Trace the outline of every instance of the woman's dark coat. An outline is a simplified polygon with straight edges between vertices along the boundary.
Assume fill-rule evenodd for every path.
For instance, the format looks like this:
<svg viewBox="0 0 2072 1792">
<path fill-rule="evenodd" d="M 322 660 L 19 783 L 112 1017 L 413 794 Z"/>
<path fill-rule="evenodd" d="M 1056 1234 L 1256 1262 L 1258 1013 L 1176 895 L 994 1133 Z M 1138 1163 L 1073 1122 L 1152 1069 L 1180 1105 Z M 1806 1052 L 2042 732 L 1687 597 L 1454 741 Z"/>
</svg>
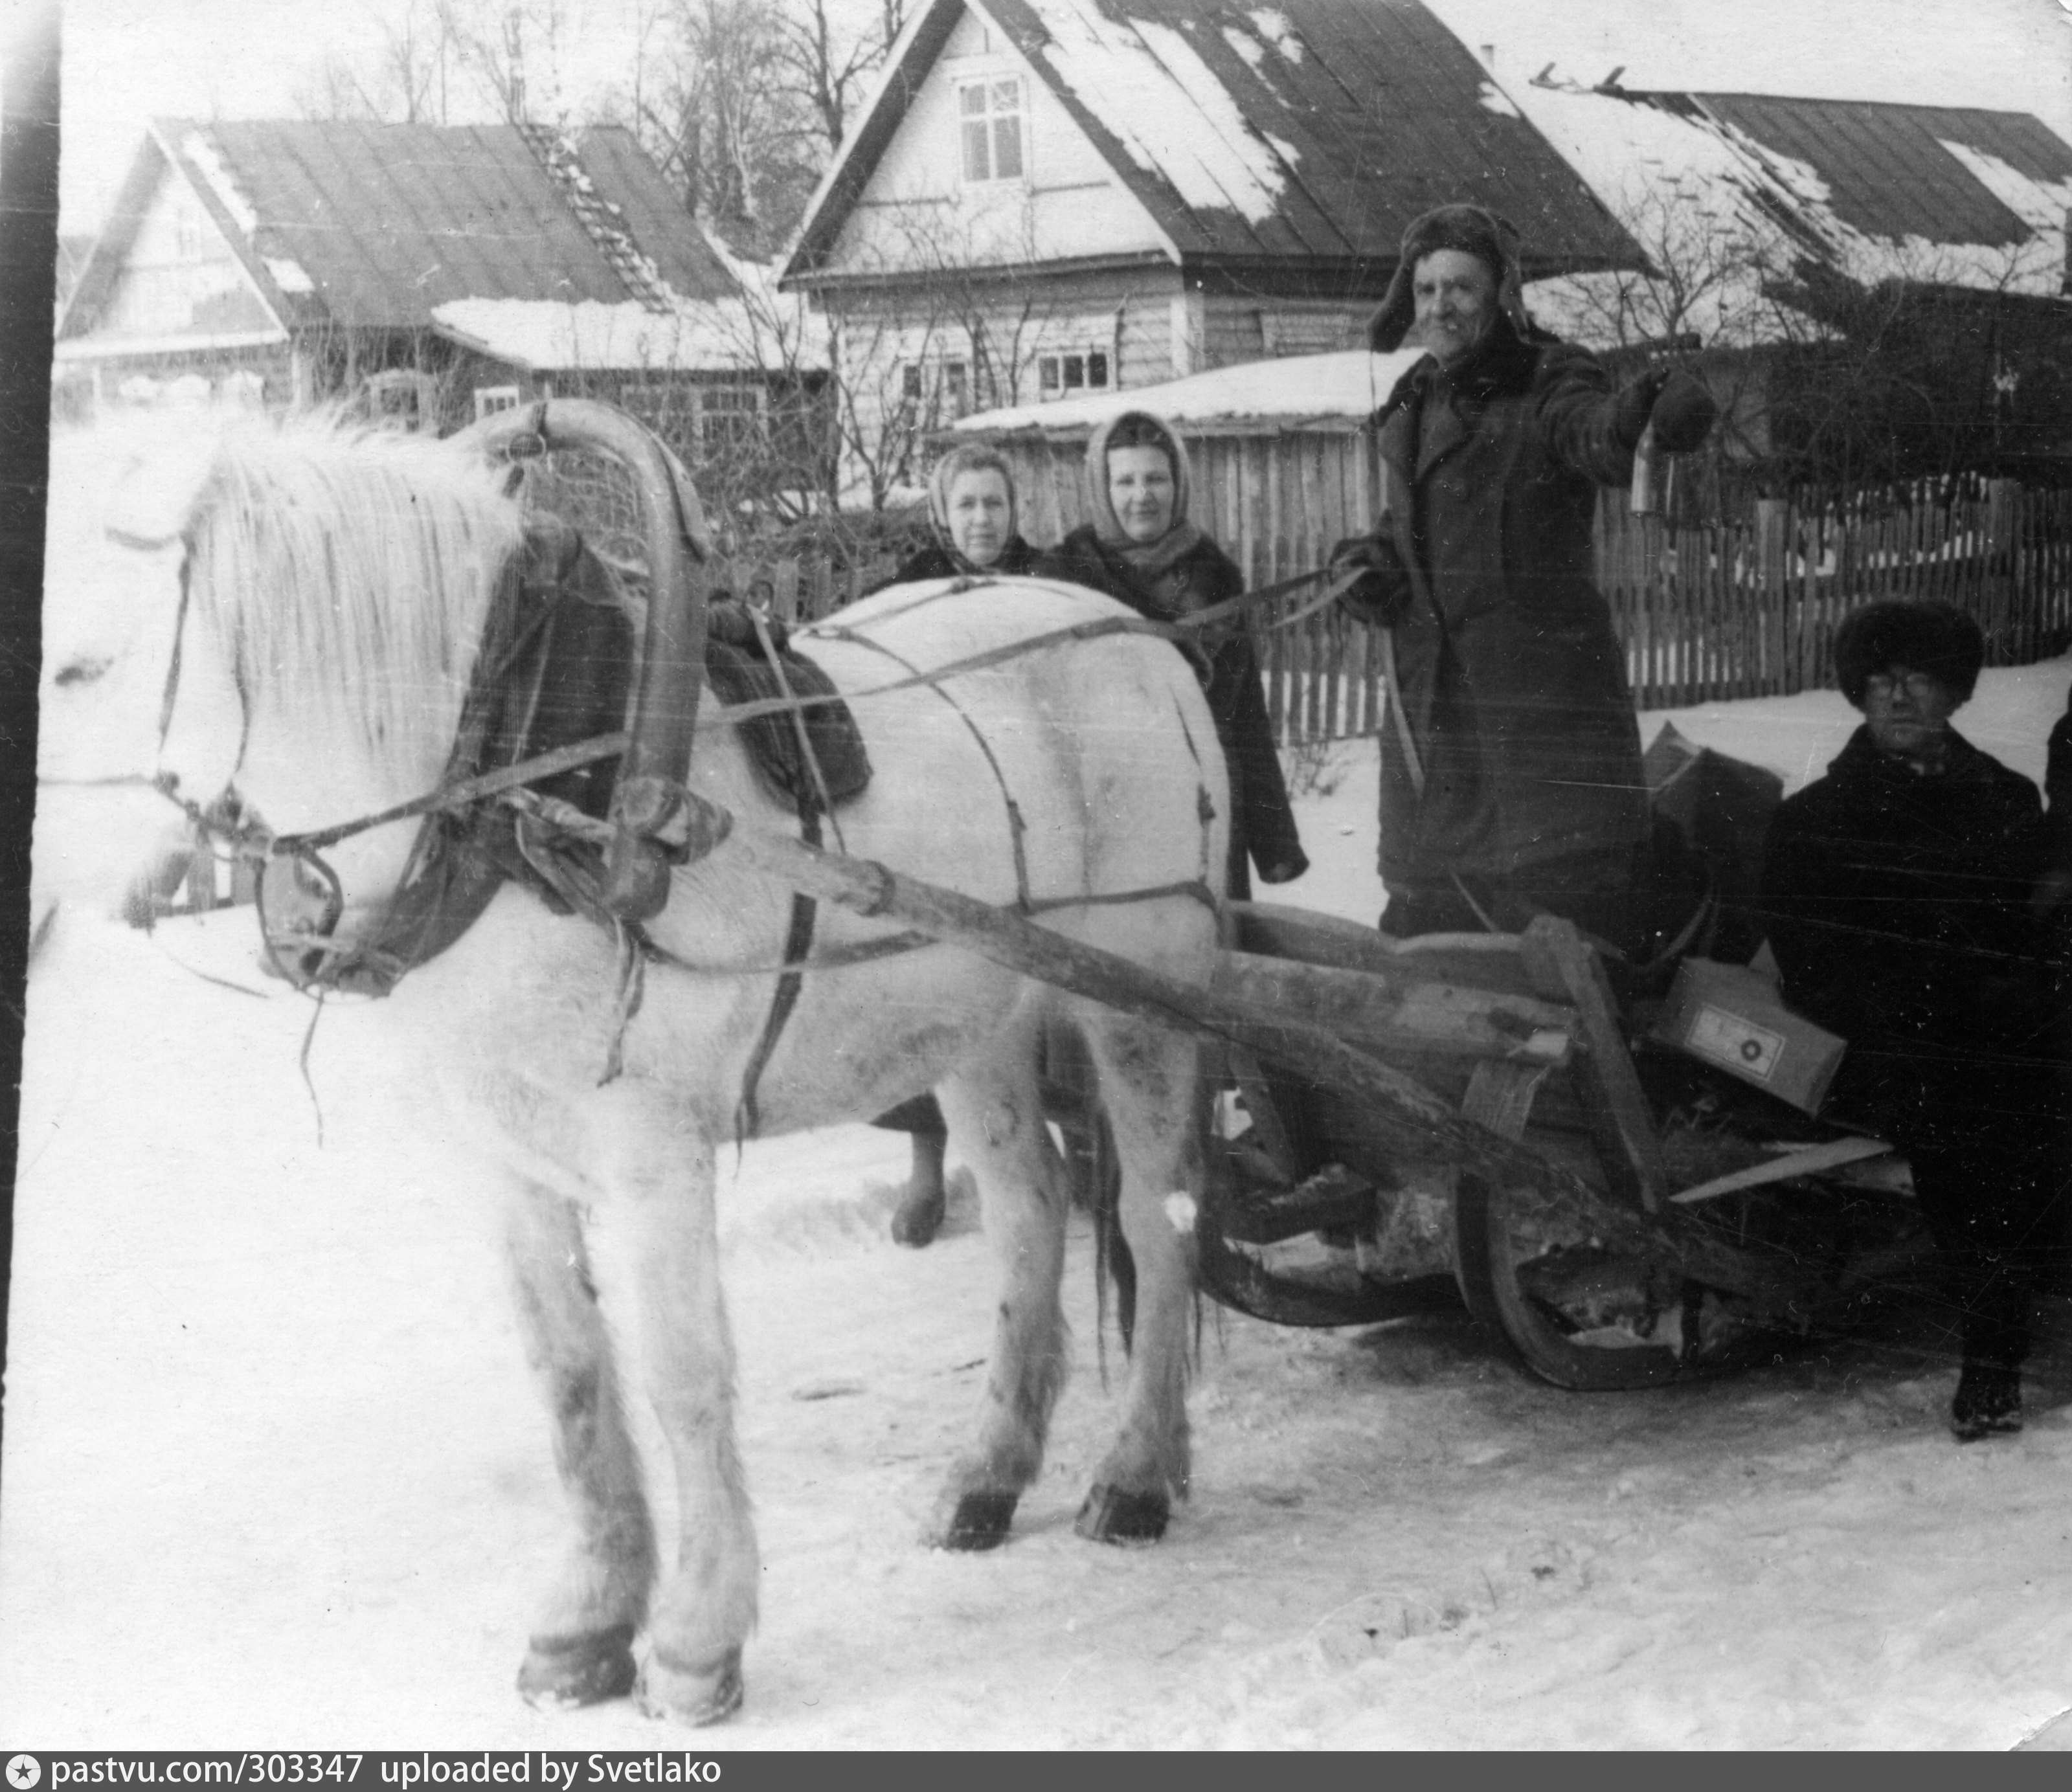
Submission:
<svg viewBox="0 0 2072 1792">
<path fill-rule="evenodd" d="M 1262 869 L 1305 865 L 1264 702 L 1258 664 L 1249 635 L 1240 624 L 1206 637 L 1207 665 L 1205 690 L 1227 761 L 1231 788 L 1231 845 L 1227 894 L 1244 900 L 1251 891 L 1247 857 Z M 1091 525 L 1073 530 L 1057 549 L 1038 555 L 1035 571 L 1108 594 L 1153 619 L 1167 622 L 1240 594 L 1245 586 L 1239 568 L 1206 536 L 1150 582 L 1104 543 Z"/>
<path fill-rule="evenodd" d="M 1622 430 L 1607 375 L 1588 352 L 1540 336 L 1525 340 L 1503 320 L 1474 356 L 1449 373 L 1429 358 L 1406 373 L 1377 417 L 1385 483 L 1384 510 L 1367 553 L 1382 575 L 1373 602 L 1351 601 L 1367 620 L 1392 627 L 1398 689 L 1426 781 L 1420 797 L 1396 725 L 1382 732 L 1380 870 L 1391 890 L 1444 883 L 1453 873 L 1500 882 L 1550 861 L 1638 848 L 1650 830 L 1637 727 L 1622 650 L 1592 577 L 1596 487 L 1630 479 L 1634 438 Z"/>
<path fill-rule="evenodd" d="M 864 594 L 869 595 L 894 585 L 951 577 L 985 577 L 995 575 L 1020 576 L 1031 573 L 1037 553 L 1018 532 L 1009 537 L 997 560 L 985 568 L 975 568 L 941 541 L 931 540 L 903 561 L 891 577 L 880 582 Z"/>
</svg>

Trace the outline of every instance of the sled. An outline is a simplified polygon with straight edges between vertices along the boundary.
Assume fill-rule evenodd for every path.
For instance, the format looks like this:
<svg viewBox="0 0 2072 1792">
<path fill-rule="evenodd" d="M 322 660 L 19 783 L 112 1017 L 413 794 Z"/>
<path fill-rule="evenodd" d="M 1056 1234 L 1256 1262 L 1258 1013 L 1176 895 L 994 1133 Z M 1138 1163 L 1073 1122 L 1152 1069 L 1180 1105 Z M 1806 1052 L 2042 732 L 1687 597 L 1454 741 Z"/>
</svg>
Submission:
<svg viewBox="0 0 2072 1792">
<path fill-rule="evenodd" d="M 1597 1199 L 1587 1203 L 1530 1176 L 1503 1175 L 1377 1137 L 1355 1102 L 1291 1075 L 1270 1051 L 1229 1054 L 1240 1115 L 1211 1141 L 1222 1169 L 1200 1240 L 1202 1284 L 1222 1303 L 1280 1324 L 1352 1325 L 1466 1304 L 1537 1377 L 1567 1389 L 1627 1389 L 1735 1367 L 1774 1349 L 1778 1338 L 1842 1327 L 1873 1293 L 1933 1260 L 1901 1157 L 1881 1141 L 1840 1132 L 1647 1038 L 1659 1000 L 1619 1003 L 1600 958 L 1570 923 L 1544 915 L 1523 934 L 1436 935 L 1400 942 L 1338 919 L 1276 905 L 1235 903 L 1215 988 L 1239 1001 L 1289 1007 L 1424 1086 L 1470 1123 L 1576 1176 Z"/>
<path fill-rule="evenodd" d="M 1219 1303 L 1279 1325 L 1359 1326 L 1462 1305 L 1492 1326 L 1531 1372 L 1564 1389 L 1635 1388 L 1738 1366 L 1774 1349 L 1777 1339 L 1840 1326 L 1872 1294 L 1933 1254 L 1901 1159 L 1881 1141 L 1846 1135 L 1634 1041 L 1646 1011 L 1622 1012 L 1597 956 L 1570 923 L 1542 915 L 1523 934 L 1441 935 L 1398 942 L 1346 920 L 1283 906 L 1230 903 L 1230 940 L 1209 985 L 1189 984 L 1065 938 L 1030 918 L 840 853 L 735 825 L 692 799 L 693 831 L 802 894 L 956 943 L 1032 977 L 1202 1036 L 1212 1052 L 1214 1109 L 1204 1115 L 1208 1173 L 1195 1227 L 1202 1287 Z"/>
</svg>

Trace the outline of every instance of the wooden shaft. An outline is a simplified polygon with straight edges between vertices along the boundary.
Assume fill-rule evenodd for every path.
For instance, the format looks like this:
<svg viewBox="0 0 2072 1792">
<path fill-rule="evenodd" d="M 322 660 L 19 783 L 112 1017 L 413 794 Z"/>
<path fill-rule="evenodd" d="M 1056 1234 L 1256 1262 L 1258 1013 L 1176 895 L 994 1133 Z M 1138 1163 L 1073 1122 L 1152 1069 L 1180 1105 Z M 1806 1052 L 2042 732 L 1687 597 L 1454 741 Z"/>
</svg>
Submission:
<svg viewBox="0 0 2072 1792">
<path fill-rule="evenodd" d="M 1607 1243 L 1679 1259 L 1692 1273 L 1729 1289 L 1748 1285 L 1751 1268 L 1744 1257 L 1674 1222 L 1656 1222 L 1608 1200 L 1573 1172 L 1468 1120 L 1420 1083 L 1318 1028 L 1166 976 L 1113 953 L 1073 940 L 1010 911 L 885 867 L 735 824 L 726 810 L 687 792 L 694 834 L 722 841 L 715 852 L 731 854 L 756 874 L 865 917 L 896 921 L 1035 979 L 1164 1025 L 1211 1037 L 1260 1053 L 1283 1071 L 1360 1104 L 1409 1159 L 1450 1163 L 1511 1187 L 1534 1190 L 1550 1206 L 1581 1217 Z"/>
</svg>

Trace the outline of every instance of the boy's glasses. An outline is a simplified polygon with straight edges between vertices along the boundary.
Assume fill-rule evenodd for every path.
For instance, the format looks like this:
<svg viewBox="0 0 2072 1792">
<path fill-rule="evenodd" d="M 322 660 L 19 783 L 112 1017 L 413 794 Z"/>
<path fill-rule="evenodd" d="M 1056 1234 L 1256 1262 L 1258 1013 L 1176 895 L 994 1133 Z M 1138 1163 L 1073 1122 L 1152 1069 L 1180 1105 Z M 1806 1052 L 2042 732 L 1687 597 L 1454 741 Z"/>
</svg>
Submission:
<svg viewBox="0 0 2072 1792">
<path fill-rule="evenodd" d="M 1942 688 L 1942 681 L 1934 674 L 1915 671 L 1899 672 L 1878 672 L 1869 675 L 1864 680 L 1865 695 L 1889 698 L 1902 688 L 1910 697 L 1918 701 L 1933 697 Z"/>
</svg>

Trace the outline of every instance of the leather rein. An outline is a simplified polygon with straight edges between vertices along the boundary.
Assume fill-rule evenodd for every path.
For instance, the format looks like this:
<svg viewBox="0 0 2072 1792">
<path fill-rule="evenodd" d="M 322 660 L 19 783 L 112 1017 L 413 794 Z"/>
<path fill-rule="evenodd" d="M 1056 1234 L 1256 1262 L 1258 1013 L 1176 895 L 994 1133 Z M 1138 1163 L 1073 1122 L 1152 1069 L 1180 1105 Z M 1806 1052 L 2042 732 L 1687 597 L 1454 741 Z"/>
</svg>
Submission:
<svg viewBox="0 0 2072 1792">
<path fill-rule="evenodd" d="M 181 809 L 199 837 L 253 866 L 263 949 L 275 972 L 300 992 L 333 989 L 361 943 L 335 941 L 331 935 L 345 909 L 342 882 L 323 849 L 380 827 L 416 818 L 421 825 L 397 890 L 406 889 L 430 848 L 434 822 L 494 800 L 515 809 L 520 819 L 589 844 L 606 845 L 610 827 L 530 787 L 559 774 L 626 753 L 631 735 L 619 730 L 546 751 L 494 770 L 444 779 L 434 789 L 384 809 L 319 828 L 278 835 L 248 816 L 231 819 L 180 794 L 172 773 L 91 781 L 148 785 Z M 698 728 L 708 730 L 771 714 L 801 715 L 809 708 L 935 684 L 1052 647 L 1117 635 L 1144 635 L 1187 646 L 1252 609 L 1330 577 L 1321 569 L 1294 575 L 1166 623 L 1136 616 L 1113 616 L 1069 626 L 840 696 L 796 695 L 754 701 L 700 717 Z M 799 964 L 748 967 L 701 966 L 679 959 L 648 939 L 643 927 L 626 926 L 641 959 L 707 975 L 756 975 L 865 962 L 935 943 L 925 935 L 904 934 Z M 312 880 L 323 893 L 322 917 L 313 925 L 278 930 L 268 919 L 265 882 L 285 860 Z M 160 707 L 159 746 L 168 739 L 182 672 L 182 648 L 191 606 L 188 572 L 183 563 L 174 642 Z M 1089 897 L 1034 898 L 1024 890 L 1019 906 L 1030 911 L 1208 892 L 1206 883 Z M 722 811 L 717 824 L 704 829 L 686 818 L 687 836 L 675 849 L 685 861 L 704 856 L 724 840 L 728 822 Z M 1356 575 L 1347 573 L 1271 628 L 1290 627 L 1334 602 Z M 495 679 L 545 619 L 544 610 L 500 659 Z M 478 674 L 451 763 L 463 762 L 467 717 L 483 680 Z M 960 579 L 936 596 L 949 596 L 993 582 Z M 126 545 L 154 549 L 171 545 L 118 535 Z M 240 676 L 236 682 L 248 733 L 250 703 Z"/>
</svg>

